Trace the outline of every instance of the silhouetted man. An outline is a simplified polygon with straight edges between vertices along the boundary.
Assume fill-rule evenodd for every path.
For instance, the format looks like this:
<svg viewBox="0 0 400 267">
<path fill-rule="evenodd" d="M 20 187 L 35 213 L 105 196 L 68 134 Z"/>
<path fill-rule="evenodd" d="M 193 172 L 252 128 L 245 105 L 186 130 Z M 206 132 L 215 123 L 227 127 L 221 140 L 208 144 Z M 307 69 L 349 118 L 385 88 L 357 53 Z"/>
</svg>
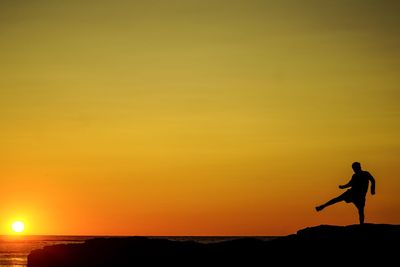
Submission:
<svg viewBox="0 0 400 267">
<path fill-rule="evenodd" d="M 339 189 L 344 189 L 349 187 L 351 188 L 339 196 L 329 201 L 322 205 L 316 207 L 315 210 L 320 211 L 328 206 L 332 205 L 339 202 L 344 201 L 348 203 L 353 203 L 357 207 L 359 216 L 359 220 L 360 224 L 364 224 L 364 209 L 366 197 L 366 194 L 368 190 L 369 182 L 371 182 L 371 194 L 374 195 L 375 193 L 375 181 L 372 175 L 368 172 L 361 169 L 361 164 L 358 162 L 353 162 L 352 166 L 354 173 L 351 179 L 347 184 L 343 185 L 339 185 Z"/>
</svg>

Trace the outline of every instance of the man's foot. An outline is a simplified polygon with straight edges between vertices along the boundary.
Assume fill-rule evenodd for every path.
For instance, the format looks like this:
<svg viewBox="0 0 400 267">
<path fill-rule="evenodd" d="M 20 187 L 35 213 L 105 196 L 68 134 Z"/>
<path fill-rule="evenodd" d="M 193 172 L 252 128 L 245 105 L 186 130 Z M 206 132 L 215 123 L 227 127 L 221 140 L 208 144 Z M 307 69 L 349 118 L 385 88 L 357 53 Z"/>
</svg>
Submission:
<svg viewBox="0 0 400 267">
<path fill-rule="evenodd" d="M 318 212 L 322 210 L 323 208 L 323 206 L 318 206 L 316 207 L 315 208 L 317 212 Z"/>
</svg>

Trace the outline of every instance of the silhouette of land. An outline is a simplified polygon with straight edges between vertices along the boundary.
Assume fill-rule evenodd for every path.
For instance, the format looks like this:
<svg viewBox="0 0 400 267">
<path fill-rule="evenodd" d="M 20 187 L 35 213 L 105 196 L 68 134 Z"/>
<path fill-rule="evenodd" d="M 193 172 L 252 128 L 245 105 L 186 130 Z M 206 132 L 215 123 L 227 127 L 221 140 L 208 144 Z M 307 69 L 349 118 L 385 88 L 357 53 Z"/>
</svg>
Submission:
<svg viewBox="0 0 400 267">
<path fill-rule="evenodd" d="M 241 238 L 225 242 L 205 244 L 192 241 L 172 241 L 164 239 L 154 239 L 143 237 L 109 238 L 97 238 L 89 240 L 82 244 L 73 244 L 49 246 L 39 250 L 32 251 L 28 257 L 28 267 L 56 267 L 76 266 L 80 267 L 103 266 L 158 266 L 162 265 L 171 266 L 200 266 L 236 264 L 243 266 L 266 266 L 273 264 L 281 266 L 287 264 L 305 264 L 309 266 L 351 266 L 373 265 L 380 266 L 385 266 L 398 261 L 398 247 L 400 239 L 400 225 L 376 224 L 366 224 L 362 225 L 338 226 L 324 225 L 302 229 L 295 234 L 276 238 L 270 241 L 265 241 L 255 238 Z"/>
</svg>

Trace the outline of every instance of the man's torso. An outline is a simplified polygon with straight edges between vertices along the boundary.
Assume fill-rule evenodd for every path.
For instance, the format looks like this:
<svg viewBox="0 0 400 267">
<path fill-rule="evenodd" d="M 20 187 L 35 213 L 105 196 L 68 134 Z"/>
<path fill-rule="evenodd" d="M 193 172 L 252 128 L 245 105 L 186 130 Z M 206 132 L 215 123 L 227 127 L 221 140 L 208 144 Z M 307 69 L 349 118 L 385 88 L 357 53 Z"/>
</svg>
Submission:
<svg viewBox="0 0 400 267">
<path fill-rule="evenodd" d="M 368 190 L 369 183 L 370 177 L 371 176 L 369 172 L 365 171 L 361 171 L 361 172 L 356 173 L 352 176 L 351 185 L 351 192 L 359 196 L 365 196 Z"/>
</svg>

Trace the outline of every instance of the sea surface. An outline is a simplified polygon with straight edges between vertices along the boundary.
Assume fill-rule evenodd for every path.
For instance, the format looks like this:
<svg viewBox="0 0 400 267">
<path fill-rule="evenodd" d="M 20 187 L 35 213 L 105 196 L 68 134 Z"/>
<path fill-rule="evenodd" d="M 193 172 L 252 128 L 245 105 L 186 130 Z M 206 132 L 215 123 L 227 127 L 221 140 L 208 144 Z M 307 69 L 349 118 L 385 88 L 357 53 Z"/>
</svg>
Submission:
<svg viewBox="0 0 400 267">
<path fill-rule="evenodd" d="M 78 243 L 82 243 L 86 240 L 98 237 L 104 237 L 102 236 L 0 236 L 0 267 L 23 267 L 27 265 L 27 255 L 33 250 L 42 248 L 45 246 L 60 244 Z M 161 237 L 148 237 L 151 238 L 160 238 L 178 241 L 190 241 L 188 240 L 204 243 L 220 242 L 244 237 L 220 236 L 170 236 L 172 237 L 165 236 Z M 273 237 L 256 237 L 260 239 L 267 240 L 275 238 Z"/>
</svg>

